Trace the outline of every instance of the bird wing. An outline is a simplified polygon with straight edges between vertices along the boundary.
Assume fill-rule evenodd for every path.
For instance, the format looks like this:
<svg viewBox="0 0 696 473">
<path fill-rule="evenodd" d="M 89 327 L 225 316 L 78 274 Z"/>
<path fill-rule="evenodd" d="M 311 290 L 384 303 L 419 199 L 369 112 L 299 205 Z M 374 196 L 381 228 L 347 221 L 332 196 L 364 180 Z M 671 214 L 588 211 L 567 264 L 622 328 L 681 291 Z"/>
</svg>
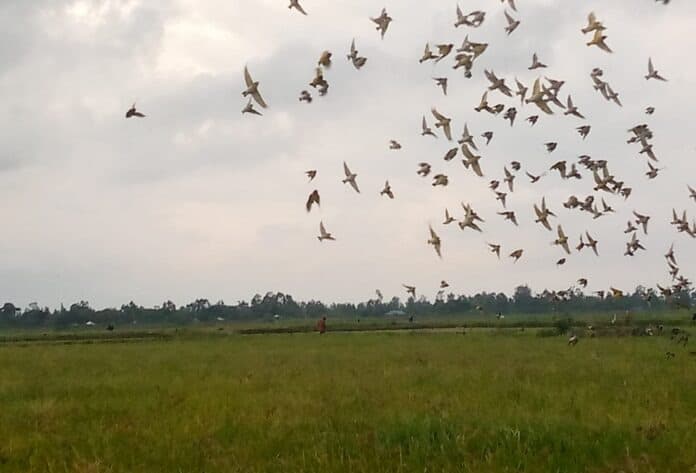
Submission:
<svg viewBox="0 0 696 473">
<path fill-rule="evenodd" d="M 257 90 L 251 95 L 262 108 L 267 108 L 267 105 L 263 99 L 259 91 Z"/>
<path fill-rule="evenodd" d="M 353 39 L 351 44 L 351 48 L 350 49 L 351 55 L 353 55 L 357 54 L 356 48 L 355 45 L 355 40 Z"/>
<path fill-rule="evenodd" d="M 653 75 L 655 71 L 654 68 L 651 58 L 649 58 L 648 67 L 648 69 L 649 75 Z"/>
<path fill-rule="evenodd" d="M 425 116 L 423 116 L 422 121 L 422 129 L 424 132 L 428 129 L 426 120 Z"/>
<path fill-rule="evenodd" d="M 354 178 L 349 181 L 350 184 L 356 192 L 360 193 L 360 191 L 356 181 L 355 178 Z"/>
<path fill-rule="evenodd" d="M 320 221 L 320 234 L 322 237 L 327 236 L 327 233 L 325 228 L 322 221 L 321 223 Z"/>
<path fill-rule="evenodd" d="M 483 174 L 478 160 L 477 160 L 470 163 L 471 166 L 473 171 L 480 177 L 483 177 Z"/>
<path fill-rule="evenodd" d="M 344 174 L 345 172 L 346 177 L 350 177 L 351 175 L 352 174 L 345 161 L 344 161 L 343 165 L 344 169 Z"/>
<path fill-rule="evenodd" d="M 299 1 L 294 4 L 294 5 L 296 9 L 300 12 L 305 15 L 307 15 L 306 11 L 303 8 L 299 3 Z"/>
<path fill-rule="evenodd" d="M 510 26 L 515 23 L 515 19 L 510 16 L 507 11 L 504 12 L 507 22 L 508 22 L 508 26 Z"/>
<path fill-rule="evenodd" d="M 245 66 L 244 71 L 244 77 L 247 87 L 251 87 L 253 84 L 253 80 L 248 70 L 247 66 Z"/>
<path fill-rule="evenodd" d="M 447 117 L 446 117 L 440 113 L 433 107 L 431 110 L 431 112 L 435 118 L 439 121 L 446 121 L 447 119 Z"/>
</svg>

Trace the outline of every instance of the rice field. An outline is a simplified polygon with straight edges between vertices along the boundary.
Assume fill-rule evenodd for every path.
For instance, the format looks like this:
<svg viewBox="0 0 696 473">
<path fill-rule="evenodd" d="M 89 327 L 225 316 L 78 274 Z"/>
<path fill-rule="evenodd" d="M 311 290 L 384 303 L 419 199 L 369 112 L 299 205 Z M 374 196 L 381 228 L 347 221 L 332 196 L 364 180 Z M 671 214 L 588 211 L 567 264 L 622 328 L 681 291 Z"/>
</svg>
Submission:
<svg viewBox="0 0 696 473">
<path fill-rule="evenodd" d="M 415 331 L 356 333 L 246 335 L 201 333 L 124 343 L 8 343 L 0 345 L 0 472 L 148 472 L 420 472 L 696 472 L 696 358 L 691 347 L 677 346 L 666 337 L 582 338 L 577 346 L 569 348 L 565 337 L 537 337 L 534 332 L 511 330 Z"/>
</svg>

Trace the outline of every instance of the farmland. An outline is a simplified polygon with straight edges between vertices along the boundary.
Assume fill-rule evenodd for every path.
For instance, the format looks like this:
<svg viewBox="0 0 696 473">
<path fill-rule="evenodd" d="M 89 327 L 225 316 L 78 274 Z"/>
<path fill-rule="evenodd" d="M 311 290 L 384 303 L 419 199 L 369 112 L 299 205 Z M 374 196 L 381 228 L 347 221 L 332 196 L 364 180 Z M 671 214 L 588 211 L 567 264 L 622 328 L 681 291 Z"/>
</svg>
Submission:
<svg viewBox="0 0 696 473">
<path fill-rule="evenodd" d="M 229 330 L 160 331 L 157 337 L 134 337 L 117 344 L 90 339 L 68 343 L 48 333 L 42 341 L 19 341 L 0 344 L 0 472 L 332 472 L 517 471 L 542 472 L 696 472 L 696 357 L 691 346 L 678 346 L 666 335 L 651 337 L 582 337 L 578 346 L 568 347 L 565 337 L 539 337 L 534 329 L 491 328 L 473 329 L 383 331 L 241 335 Z"/>
</svg>

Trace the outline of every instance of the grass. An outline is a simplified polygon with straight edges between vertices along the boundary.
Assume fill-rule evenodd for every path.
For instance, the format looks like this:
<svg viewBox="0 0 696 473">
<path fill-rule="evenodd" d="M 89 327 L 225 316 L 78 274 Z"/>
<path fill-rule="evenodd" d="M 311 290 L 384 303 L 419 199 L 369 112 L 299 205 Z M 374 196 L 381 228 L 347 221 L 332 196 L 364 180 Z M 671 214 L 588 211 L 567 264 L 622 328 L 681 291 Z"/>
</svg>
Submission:
<svg viewBox="0 0 696 473">
<path fill-rule="evenodd" d="M 533 331 L 483 330 L 467 332 L 331 333 L 327 334 L 227 335 L 196 333 L 137 343 L 101 343 L 62 345 L 22 343 L 0 345 L 0 472 L 368 472 L 696 472 L 696 357 L 662 337 L 584 338 L 571 349 L 563 337 L 535 338 Z M 677 353 L 671 361 L 664 356 L 667 350 Z"/>
</svg>

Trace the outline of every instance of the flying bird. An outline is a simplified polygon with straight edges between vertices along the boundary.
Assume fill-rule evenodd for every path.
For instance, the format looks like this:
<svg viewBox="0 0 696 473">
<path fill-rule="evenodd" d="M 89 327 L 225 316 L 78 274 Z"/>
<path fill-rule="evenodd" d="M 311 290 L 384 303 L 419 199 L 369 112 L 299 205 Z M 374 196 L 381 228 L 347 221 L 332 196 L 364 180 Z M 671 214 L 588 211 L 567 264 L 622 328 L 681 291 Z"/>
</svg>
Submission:
<svg viewBox="0 0 696 473">
<path fill-rule="evenodd" d="M 602 30 L 595 30 L 592 40 L 587 43 L 586 42 L 587 46 L 592 46 L 594 45 L 603 50 L 609 53 L 613 52 L 610 47 L 606 44 L 605 40 L 607 39 L 607 36 L 602 34 Z"/>
<path fill-rule="evenodd" d="M 515 19 L 509 15 L 507 11 L 505 11 L 505 17 L 507 21 L 507 25 L 505 28 L 505 32 L 509 35 L 517 29 L 517 28 L 520 24 L 520 21 Z"/>
<path fill-rule="evenodd" d="M 300 6 L 299 0 L 290 0 L 290 5 L 287 7 L 290 9 L 294 8 L 304 15 L 307 15 L 306 11 L 305 11 L 301 5 Z"/>
<path fill-rule="evenodd" d="M 509 257 L 513 258 L 515 263 L 522 257 L 524 249 L 517 249 L 509 254 Z"/>
<path fill-rule="evenodd" d="M 392 17 L 389 16 L 386 11 L 386 8 L 383 8 L 379 17 L 370 19 L 377 25 L 376 30 L 380 31 L 382 40 L 392 20 L 393 21 Z"/>
<path fill-rule="evenodd" d="M 320 207 L 320 196 L 318 190 L 314 190 L 309 196 L 307 201 L 306 204 L 306 211 L 310 213 L 313 203 Z"/>
<path fill-rule="evenodd" d="M 263 99 L 258 89 L 259 82 L 253 80 L 249 72 L 247 67 L 245 65 L 244 72 L 244 79 L 247 88 L 242 92 L 243 97 L 250 96 L 263 108 L 267 108 L 267 104 Z"/>
<path fill-rule="evenodd" d="M 430 235 L 430 239 L 426 242 L 429 244 L 433 246 L 437 254 L 440 258 L 442 258 L 441 251 L 441 240 L 440 238 L 431 226 L 429 228 Z"/>
<path fill-rule="evenodd" d="M 136 104 L 134 103 L 131 108 L 127 111 L 125 116 L 126 118 L 137 117 L 142 118 L 147 116 L 142 113 L 136 110 Z"/>
<path fill-rule="evenodd" d="M 253 104 L 251 98 L 250 98 L 247 104 L 242 110 L 242 114 L 247 113 L 253 114 L 261 116 L 263 114 L 262 113 L 256 110 L 253 106 Z"/>
<path fill-rule="evenodd" d="M 568 239 L 563 230 L 561 225 L 558 225 L 557 230 L 557 232 L 558 238 L 553 242 L 555 246 L 556 245 L 561 246 L 566 253 L 570 255 L 570 250 L 568 244 Z"/>
<path fill-rule="evenodd" d="M 321 243 L 324 240 L 335 240 L 331 233 L 328 233 L 325 228 L 323 222 L 320 222 L 320 235 L 317 237 Z"/>
<path fill-rule="evenodd" d="M 427 124 L 425 116 L 423 116 L 422 121 L 422 127 L 421 136 L 425 136 L 428 135 L 437 138 L 437 136 Z"/>
<path fill-rule="evenodd" d="M 664 77 L 660 75 L 656 69 L 654 67 L 651 58 L 649 58 L 648 67 L 648 73 L 645 77 L 646 80 L 653 79 L 659 80 L 662 81 L 668 81 Z"/>
<path fill-rule="evenodd" d="M 548 66 L 538 60 L 537 52 L 533 53 L 532 62 L 531 66 L 528 67 L 528 70 L 532 70 L 540 68 L 545 68 Z"/>
<path fill-rule="evenodd" d="M 442 90 L 444 95 L 446 96 L 447 94 L 448 79 L 445 77 L 440 77 L 436 78 L 432 79 L 435 80 L 437 86 L 441 87 Z"/>
<path fill-rule="evenodd" d="M 432 115 L 437 119 L 437 123 L 435 124 L 436 128 L 442 128 L 445 135 L 448 140 L 452 140 L 450 127 L 451 119 L 445 116 L 440 113 L 433 107 L 431 110 Z"/>
<path fill-rule="evenodd" d="M 382 191 L 380 193 L 381 197 L 383 195 L 387 195 L 390 199 L 394 199 L 394 195 L 388 180 L 387 180 Z"/>
<path fill-rule="evenodd" d="M 310 182 L 316 177 L 317 173 L 317 171 L 315 170 L 309 170 L 304 173 L 309 177 L 309 182 Z"/>
<path fill-rule="evenodd" d="M 360 193 L 360 191 L 358 185 L 356 181 L 357 174 L 352 173 L 348 167 L 345 161 L 344 161 L 343 165 L 346 178 L 341 181 L 344 183 L 350 183 L 351 187 L 358 193 Z"/>
</svg>

